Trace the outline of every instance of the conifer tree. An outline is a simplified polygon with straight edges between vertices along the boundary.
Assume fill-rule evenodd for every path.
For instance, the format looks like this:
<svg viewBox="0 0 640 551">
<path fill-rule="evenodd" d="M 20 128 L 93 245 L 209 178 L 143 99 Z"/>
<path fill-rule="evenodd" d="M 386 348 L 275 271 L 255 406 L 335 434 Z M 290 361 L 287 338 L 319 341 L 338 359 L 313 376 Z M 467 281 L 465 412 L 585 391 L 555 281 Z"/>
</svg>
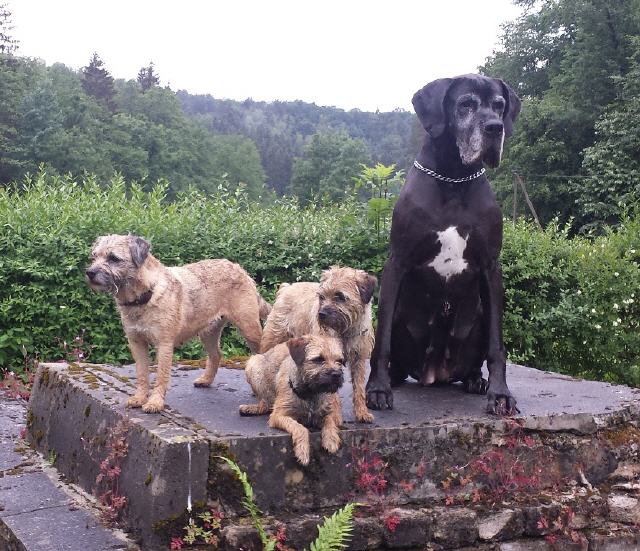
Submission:
<svg viewBox="0 0 640 551">
<path fill-rule="evenodd" d="M 144 92 L 158 85 L 160 80 L 159 81 L 159 77 L 155 71 L 153 62 L 151 61 L 147 67 L 142 67 L 139 72 L 137 76 L 137 80 L 141 87 L 143 92 Z"/>
<path fill-rule="evenodd" d="M 104 67 L 104 63 L 95 51 L 87 67 L 82 68 L 82 86 L 86 93 L 100 101 L 112 111 L 115 106 L 113 100 L 115 95 L 114 80 L 107 70 Z"/>
</svg>

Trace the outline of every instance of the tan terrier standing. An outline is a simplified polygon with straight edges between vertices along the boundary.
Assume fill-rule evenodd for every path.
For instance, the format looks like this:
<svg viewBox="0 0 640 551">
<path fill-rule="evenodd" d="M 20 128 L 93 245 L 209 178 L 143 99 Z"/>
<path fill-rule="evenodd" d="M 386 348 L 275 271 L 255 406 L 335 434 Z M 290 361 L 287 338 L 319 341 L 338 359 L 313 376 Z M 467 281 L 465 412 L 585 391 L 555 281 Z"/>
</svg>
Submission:
<svg viewBox="0 0 640 551">
<path fill-rule="evenodd" d="M 227 260 L 206 260 L 179 267 L 166 267 L 150 253 L 150 244 L 142 238 L 131 235 L 107 235 L 98 238 L 93 245 L 90 265 L 86 271 L 87 282 L 94 290 L 113 293 L 136 366 L 137 382 L 136 393 L 126 402 L 129 407 L 141 407 L 147 413 L 162 411 L 169 384 L 174 348 L 193 337 L 199 336 L 208 354 L 205 371 L 194 383 L 195 386 L 209 386 L 214 380 L 221 356 L 220 339 L 223 328 L 229 323 L 236 326 L 254 353 L 259 350 L 262 332 L 260 320 L 267 316 L 270 306 L 258 294 L 255 283 L 243 268 Z M 150 364 L 149 345 L 155 346 L 158 367 L 155 387 L 149 397 L 148 377 Z"/>
<path fill-rule="evenodd" d="M 373 416 L 367 409 L 365 395 L 366 360 L 370 358 L 374 342 L 374 334 L 372 325 L 371 301 L 377 282 L 376 278 L 361 270 L 335 266 L 323 272 L 319 283 L 304 282 L 281 285 L 265 325 L 260 349 L 264 352 L 292 337 L 299 337 L 306 334 L 320 334 L 339 337 L 342 343 L 347 364 L 351 371 L 353 390 L 353 403 L 356 420 L 360 422 L 373 422 Z"/>
<path fill-rule="evenodd" d="M 341 344 L 338 339 L 320 335 L 309 335 L 289 340 L 276 346 L 265 353 L 252 356 L 247 363 L 245 372 L 247 379 L 259 401 L 257 404 L 241 405 L 239 411 L 242 416 L 270 414 L 269 426 L 291 433 L 295 456 L 301 464 L 308 465 L 310 458 L 309 430 L 302 423 L 321 429 L 322 447 L 331 453 L 336 453 L 340 444 L 339 428 L 342 423 L 341 403 L 337 392 L 343 383 L 344 358 Z"/>
</svg>

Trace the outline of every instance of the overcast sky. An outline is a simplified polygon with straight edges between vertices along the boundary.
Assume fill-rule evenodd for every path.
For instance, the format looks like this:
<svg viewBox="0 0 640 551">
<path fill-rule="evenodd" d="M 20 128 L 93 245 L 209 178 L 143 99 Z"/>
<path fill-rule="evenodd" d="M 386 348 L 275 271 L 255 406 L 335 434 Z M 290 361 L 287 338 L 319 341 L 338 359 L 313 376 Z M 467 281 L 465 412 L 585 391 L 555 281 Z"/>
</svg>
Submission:
<svg viewBox="0 0 640 551">
<path fill-rule="evenodd" d="M 399 107 L 411 110 L 410 99 L 415 91 L 434 78 L 476 71 L 498 43 L 500 24 L 517 16 L 520 10 L 508 0 L 421 0 L 329 0 L 311 2 L 307 0 L 184 0 L 177 2 L 138 0 L 7 0 L 13 15 L 14 35 L 20 42 L 19 54 L 44 59 L 48 64 L 60 62 L 77 69 L 87 64 L 92 52 L 97 51 L 115 78 L 135 78 L 139 69 L 152 59 L 164 85 L 221 98 L 267 100 L 302 100 L 322 105 L 385 111 Z"/>
</svg>

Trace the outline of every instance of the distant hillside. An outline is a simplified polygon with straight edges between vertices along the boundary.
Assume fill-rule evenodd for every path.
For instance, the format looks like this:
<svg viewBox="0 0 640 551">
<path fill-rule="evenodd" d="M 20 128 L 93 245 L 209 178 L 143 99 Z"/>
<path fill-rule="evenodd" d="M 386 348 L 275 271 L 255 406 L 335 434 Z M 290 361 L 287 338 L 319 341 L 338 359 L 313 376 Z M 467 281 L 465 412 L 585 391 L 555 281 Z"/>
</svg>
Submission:
<svg viewBox="0 0 640 551">
<path fill-rule="evenodd" d="M 172 199 L 192 185 L 211 195 L 222 185 L 233 191 L 240 183 L 252 198 L 271 198 L 264 184 L 278 193 L 295 194 L 305 202 L 315 198 L 334 200 L 352 190 L 354 177 L 360 172 L 362 163 L 396 164 L 398 169 L 406 168 L 418 149 L 421 129 L 414 114 L 404 111 L 381 113 L 350 111 L 300 102 L 266 102 L 220 100 L 160 86 L 152 64 L 141 69 L 136 80 L 114 79 L 96 53 L 85 67 L 75 70 L 58 63 L 48 66 L 41 60 L 0 53 L 0 187 L 43 169 L 51 173 L 94 174 L 98 182 L 108 182 L 116 171 L 128 182 L 137 181 L 148 187 L 161 179 L 169 183 L 168 194 Z"/>
<path fill-rule="evenodd" d="M 259 102 L 248 99 L 242 102 L 216 99 L 210 95 L 192 95 L 182 89 L 176 93 L 185 113 L 193 117 L 216 134 L 242 135 L 251 138 L 256 144 L 260 153 L 262 165 L 267 176 L 267 184 L 279 193 L 283 193 L 291 180 L 293 159 L 302 155 L 303 147 L 309 138 L 319 130 L 328 129 L 342 130 L 354 138 L 361 138 L 368 146 L 374 162 L 394 163 L 400 168 L 406 168 L 419 148 L 422 130 L 414 114 L 403 110 L 373 113 L 356 110 L 347 111 L 333 107 L 322 107 L 300 101 L 288 102 Z"/>
</svg>

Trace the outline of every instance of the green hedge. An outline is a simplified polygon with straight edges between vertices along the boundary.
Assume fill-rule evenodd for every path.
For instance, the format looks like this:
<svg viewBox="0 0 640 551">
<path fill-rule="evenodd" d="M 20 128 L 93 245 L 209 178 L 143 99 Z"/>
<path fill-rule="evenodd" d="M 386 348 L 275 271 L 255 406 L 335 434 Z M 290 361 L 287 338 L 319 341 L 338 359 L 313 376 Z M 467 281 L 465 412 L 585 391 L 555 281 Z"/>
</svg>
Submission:
<svg viewBox="0 0 640 551">
<path fill-rule="evenodd" d="M 279 282 L 317 279 L 322 269 L 336 263 L 358 267 L 379 275 L 387 253 L 387 241 L 378 239 L 362 206 L 354 200 L 339 205 L 301 209 L 293 201 L 281 200 L 268 206 L 248 202 L 242 194 L 229 194 L 223 189 L 209 199 L 194 191 L 173 203 L 166 203 L 162 186 L 148 194 L 116 177 L 108 188 L 101 188 L 90 177 L 81 183 L 42 174 L 19 188 L 0 191 L 0 365 L 19 372 L 26 357 L 52 360 L 71 357 L 74 346 L 91 353 L 91 361 L 120 362 L 131 361 L 112 298 L 89 290 L 82 279 L 92 241 L 100 234 L 133 232 L 152 240 L 154 254 L 169 266 L 206 258 L 225 257 L 242 264 L 258 283 L 265 297 L 271 300 Z M 524 223 L 506 224 L 503 263 L 506 293 L 505 340 L 510 359 L 536 367 L 640 385 L 640 338 L 637 296 L 639 285 L 640 220 L 627 221 L 618 231 L 596 240 L 568 239 L 563 230 L 550 226 L 542 233 Z M 227 353 L 238 349 L 242 341 L 233 333 L 224 340 Z M 182 357 L 201 354 L 198 345 L 188 345 L 179 352 Z"/>
</svg>

